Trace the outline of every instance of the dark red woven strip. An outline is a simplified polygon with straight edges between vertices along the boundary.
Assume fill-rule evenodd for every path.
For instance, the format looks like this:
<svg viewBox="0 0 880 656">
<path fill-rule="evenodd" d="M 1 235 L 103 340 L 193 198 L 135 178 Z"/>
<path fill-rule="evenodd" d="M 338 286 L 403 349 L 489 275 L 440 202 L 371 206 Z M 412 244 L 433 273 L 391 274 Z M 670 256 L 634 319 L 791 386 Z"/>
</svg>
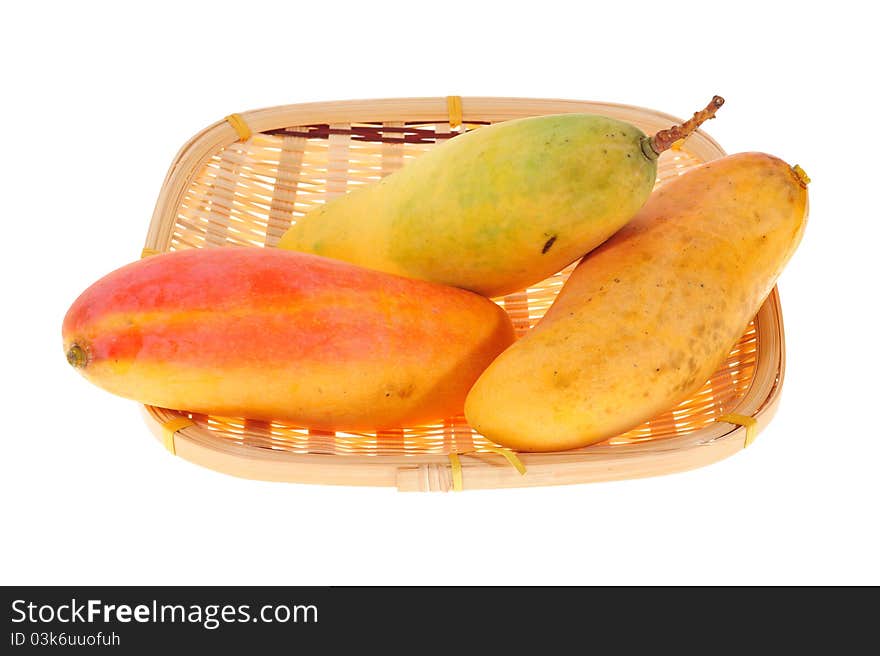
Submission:
<svg viewBox="0 0 880 656">
<path fill-rule="evenodd" d="M 402 127 L 384 126 L 380 124 L 358 124 L 348 128 L 332 128 L 327 124 L 322 124 L 265 130 L 263 134 L 279 136 L 301 137 L 308 139 L 327 139 L 332 135 L 350 135 L 353 141 L 380 143 L 432 143 L 457 136 L 458 132 L 442 133 L 437 133 L 433 127 L 418 128 L 414 125 L 427 125 L 423 123 L 413 124 Z M 488 124 L 481 121 L 481 125 Z"/>
</svg>

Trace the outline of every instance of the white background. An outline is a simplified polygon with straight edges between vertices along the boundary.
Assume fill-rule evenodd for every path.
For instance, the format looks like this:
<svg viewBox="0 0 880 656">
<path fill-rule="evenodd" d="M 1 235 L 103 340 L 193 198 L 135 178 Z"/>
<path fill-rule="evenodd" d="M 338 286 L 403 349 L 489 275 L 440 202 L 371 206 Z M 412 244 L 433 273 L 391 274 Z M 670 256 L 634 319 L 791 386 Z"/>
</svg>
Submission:
<svg viewBox="0 0 880 656">
<path fill-rule="evenodd" d="M 880 452 L 877 387 L 878 152 L 877 33 L 863 2 L 836 2 L 831 11 L 809 2 L 577 3 L 573 2 L 303 3 L 220 2 L 190 3 L 16 3 L 5 6 L 0 44 L 4 100 L 0 109 L 3 314 L 0 353 L 4 375 L 0 512 L 0 584 L 379 584 L 880 583 L 878 520 Z M 315 100 L 452 94 L 573 98 L 628 103 L 686 116 L 717 91 L 728 101 L 706 130 L 730 152 L 761 149 L 803 166 L 811 176 L 811 218 L 803 243 L 780 281 L 788 348 L 787 374 L 780 411 L 752 448 L 701 470 L 652 479 L 566 487 L 445 494 L 402 494 L 390 489 L 344 488 L 251 482 L 215 473 L 169 456 L 148 432 L 135 403 L 113 397 L 81 379 L 64 361 L 60 337 L 61 318 L 74 298 L 96 279 L 138 256 L 161 182 L 178 148 L 199 129 L 233 111 Z"/>
</svg>

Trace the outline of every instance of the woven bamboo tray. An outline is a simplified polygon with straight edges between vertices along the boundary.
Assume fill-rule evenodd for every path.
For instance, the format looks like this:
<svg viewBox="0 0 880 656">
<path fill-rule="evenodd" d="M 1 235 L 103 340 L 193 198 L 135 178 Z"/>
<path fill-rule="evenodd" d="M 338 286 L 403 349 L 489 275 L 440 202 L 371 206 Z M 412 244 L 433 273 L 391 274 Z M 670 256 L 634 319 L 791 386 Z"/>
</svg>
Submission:
<svg viewBox="0 0 880 656">
<path fill-rule="evenodd" d="M 460 416 L 417 428 L 376 433 L 333 433 L 303 429 L 283 423 L 200 415 L 180 410 L 144 407 L 148 425 L 173 453 L 195 463 L 233 475 L 263 480 L 352 485 L 393 486 L 408 491 L 465 489 L 541 486 L 643 477 L 690 469 L 722 459 L 747 446 L 775 413 L 784 374 L 784 335 L 779 297 L 775 288 L 722 366 L 694 397 L 639 427 L 594 446 L 566 452 L 518 454 L 526 472 L 523 476 Z M 438 143 L 465 131 L 496 122 L 528 116 L 577 112 L 601 114 L 628 121 L 650 134 L 680 121 L 675 117 L 639 107 L 566 100 L 466 97 L 436 97 L 314 103 L 276 107 L 235 114 L 206 128 L 182 147 L 166 176 L 147 234 L 143 255 L 173 250 L 234 245 L 273 247 L 290 224 L 315 205 L 393 172 Z M 519 337 L 542 317 L 571 270 L 571 266 L 532 288 L 495 300 L 509 312 Z M 657 185 L 697 165 L 726 154 L 716 142 L 699 130 L 681 145 L 660 156 Z"/>
</svg>

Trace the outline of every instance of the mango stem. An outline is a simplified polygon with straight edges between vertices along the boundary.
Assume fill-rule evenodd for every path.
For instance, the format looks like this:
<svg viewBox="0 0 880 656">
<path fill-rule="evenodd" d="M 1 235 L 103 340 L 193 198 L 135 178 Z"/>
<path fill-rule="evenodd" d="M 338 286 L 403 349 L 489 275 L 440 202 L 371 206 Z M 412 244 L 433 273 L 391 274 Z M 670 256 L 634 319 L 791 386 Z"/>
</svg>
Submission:
<svg viewBox="0 0 880 656">
<path fill-rule="evenodd" d="M 66 357 L 69 364 L 75 368 L 80 369 L 85 367 L 88 361 L 88 357 L 84 349 L 80 345 L 73 343 L 66 352 Z"/>
<path fill-rule="evenodd" d="M 670 148 L 674 143 L 687 137 L 697 129 L 704 122 L 715 117 L 715 113 L 725 102 L 722 97 L 715 95 L 707 106 L 694 114 L 692 118 L 679 125 L 657 132 L 654 136 L 644 140 L 642 146 L 643 152 L 651 159 L 656 159 L 664 151 Z"/>
</svg>

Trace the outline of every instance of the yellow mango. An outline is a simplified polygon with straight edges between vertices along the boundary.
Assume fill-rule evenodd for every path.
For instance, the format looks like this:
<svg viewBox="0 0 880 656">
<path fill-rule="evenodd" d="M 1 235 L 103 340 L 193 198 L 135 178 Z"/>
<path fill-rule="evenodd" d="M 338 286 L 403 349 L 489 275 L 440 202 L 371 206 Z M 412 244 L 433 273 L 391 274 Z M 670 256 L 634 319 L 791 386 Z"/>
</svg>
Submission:
<svg viewBox="0 0 880 656">
<path fill-rule="evenodd" d="M 483 373 L 467 396 L 465 414 L 472 427 L 502 445 L 524 451 L 562 450 L 589 445 L 620 434 L 677 405 L 698 390 L 717 369 L 766 298 L 800 240 L 805 227 L 808 204 L 805 173 L 766 153 L 743 153 L 700 166 L 659 188 L 630 223 L 581 261 L 544 317 L 528 335 L 505 351 Z"/>
<path fill-rule="evenodd" d="M 628 123 L 601 116 L 577 114 L 534 117 L 498 123 L 453 138 L 375 184 L 364 186 L 314 209 L 290 227 L 278 244 L 281 248 L 317 254 L 385 272 L 460 287 L 492 297 L 519 290 L 552 275 L 605 240 L 629 220 L 648 199 L 656 178 L 656 159 L 661 152 L 713 115 L 724 100 L 716 96 L 708 107 L 683 124 L 649 137 Z"/>
</svg>

